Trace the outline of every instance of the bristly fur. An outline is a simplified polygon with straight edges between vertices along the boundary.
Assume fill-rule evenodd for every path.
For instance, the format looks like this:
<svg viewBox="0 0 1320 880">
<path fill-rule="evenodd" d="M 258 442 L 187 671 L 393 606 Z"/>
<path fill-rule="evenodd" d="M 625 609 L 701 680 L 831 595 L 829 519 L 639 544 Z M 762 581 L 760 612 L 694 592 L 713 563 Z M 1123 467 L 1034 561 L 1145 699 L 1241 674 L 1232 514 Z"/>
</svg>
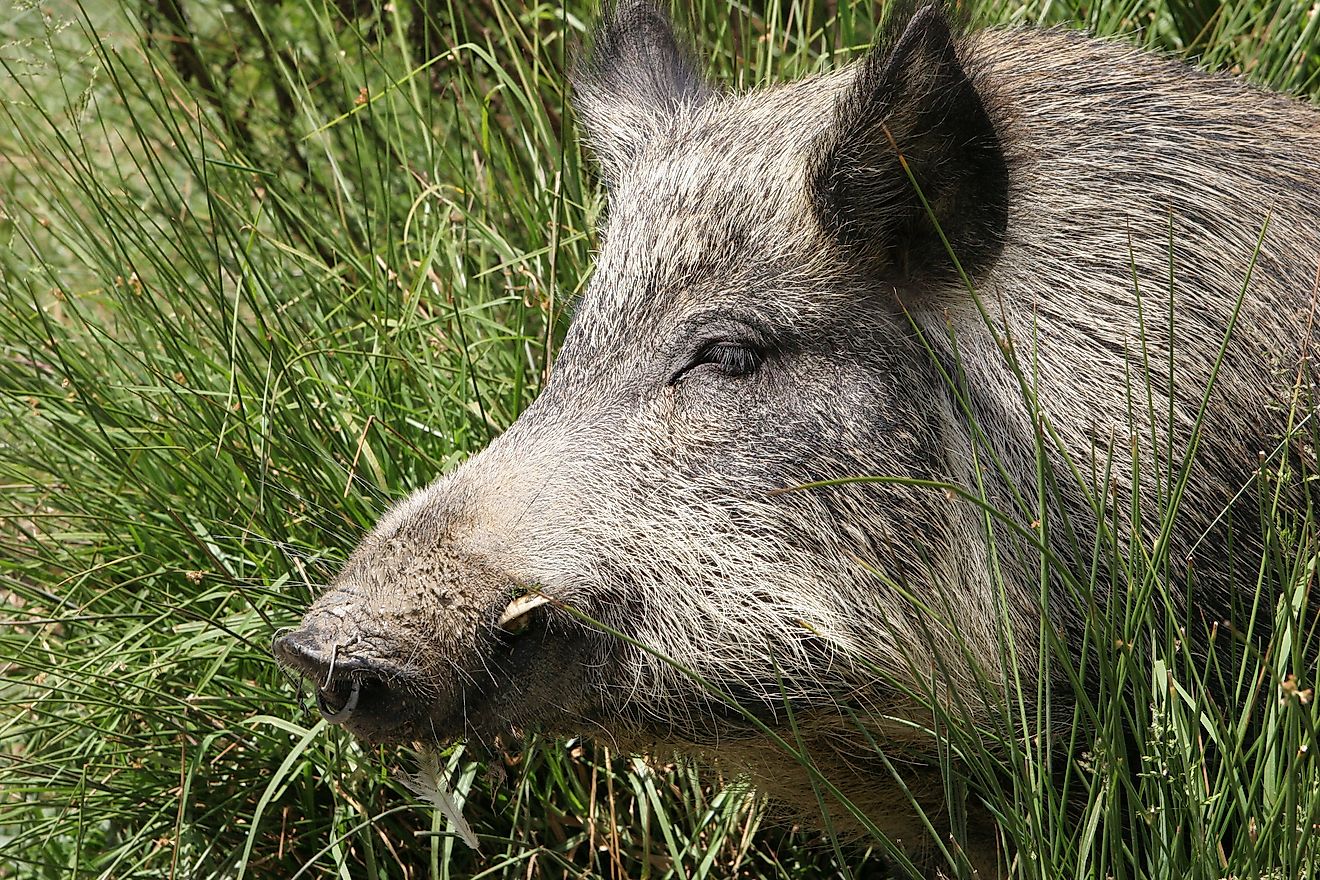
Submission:
<svg viewBox="0 0 1320 880">
<path fill-rule="evenodd" d="M 609 170 L 627 167 L 651 139 L 671 129 L 685 113 L 703 105 L 714 93 L 712 87 L 705 81 L 690 50 L 680 46 L 667 17 L 655 4 L 646 0 L 621 0 L 615 5 L 605 8 L 594 32 L 590 54 L 579 61 L 573 72 L 575 99 L 574 106 L 608 180 Z"/>
<path fill-rule="evenodd" d="M 1040 633 L 1058 634 L 1070 652 L 1099 651 L 1086 621 L 1132 600 L 1123 562 L 1167 549 L 1170 590 L 1188 648 L 1204 647 L 1217 623 L 1251 607 L 1262 550 L 1258 511 L 1289 499 L 1264 495 L 1257 453 L 1281 448 L 1307 359 L 1320 240 L 1320 110 L 1137 50 L 1060 30 L 957 31 L 928 9 L 853 66 L 742 95 L 713 90 L 654 5 L 629 1 L 608 14 L 578 75 L 578 108 L 610 192 L 595 270 L 542 396 L 488 449 L 386 514 L 296 631 L 279 640 L 280 657 L 315 679 L 332 706 L 348 683 L 362 698 L 347 726 L 365 739 L 493 738 L 533 728 L 606 737 L 620 747 L 674 747 L 741 767 L 776 797 L 814 813 L 814 785 L 796 760 L 773 751 L 743 713 L 782 729 L 789 709 L 811 758 L 880 829 L 919 852 L 931 842 L 906 793 L 937 823 L 948 817 L 939 771 L 941 746 L 925 729 L 935 701 L 972 725 L 991 725 L 1012 682 L 1042 677 Z M 902 154 L 978 296 L 960 281 L 897 155 Z M 551 600 L 506 629 L 511 602 L 531 589 Z M 871 738 L 901 757 L 905 788 L 876 760 Z M 1067 684 L 1055 669 L 1048 709 L 1069 716 Z M 1168 524 L 1165 500 L 1187 463 L 1178 517 Z M 985 877 L 997 874 L 995 848 L 968 853 Z M 1071 570 L 1093 579 L 1084 601 L 1064 583 Z"/>
</svg>

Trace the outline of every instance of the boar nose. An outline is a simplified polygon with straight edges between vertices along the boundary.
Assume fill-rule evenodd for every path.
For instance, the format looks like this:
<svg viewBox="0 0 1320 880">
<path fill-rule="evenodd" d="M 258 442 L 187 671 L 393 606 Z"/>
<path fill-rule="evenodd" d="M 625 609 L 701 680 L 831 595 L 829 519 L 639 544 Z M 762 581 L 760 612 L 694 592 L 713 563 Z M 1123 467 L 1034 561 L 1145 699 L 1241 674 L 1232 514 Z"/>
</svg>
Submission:
<svg viewBox="0 0 1320 880">
<path fill-rule="evenodd" d="M 400 695 L 410 692 L 406 678 L 399 669 L 383 661 L 343 654 L 339 643 L 329 644 L 315 629 L 303 628 L 277 638 L 273 645 L 274 654 L 282 663 L 299 671 L 315 687 L 317 707 L 323 717 L 332 724 L 346 724 L 365 709 L 374 710 L 387 703 L 394 703 L 397 711 Z"/>
</svg>

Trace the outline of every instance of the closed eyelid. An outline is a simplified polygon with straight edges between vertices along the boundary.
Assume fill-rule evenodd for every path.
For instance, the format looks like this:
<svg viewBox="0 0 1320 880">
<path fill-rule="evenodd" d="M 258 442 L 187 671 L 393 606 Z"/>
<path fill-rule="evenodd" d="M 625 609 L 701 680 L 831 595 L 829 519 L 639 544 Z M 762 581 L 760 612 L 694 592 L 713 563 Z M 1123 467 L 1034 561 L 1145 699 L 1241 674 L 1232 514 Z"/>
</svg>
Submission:
<svg viewBox="0 0 1320 880">
<path fill-rule="evenodd" d="M 674 338 L 680 347 L 692 348 L 723 341 L 745 344 L 764 348 L 773 347 L 776 336 L 766 322 L 755 315 L 713 311 L 693 314 L 681 322 L 677 327 Z"/>
</svg>

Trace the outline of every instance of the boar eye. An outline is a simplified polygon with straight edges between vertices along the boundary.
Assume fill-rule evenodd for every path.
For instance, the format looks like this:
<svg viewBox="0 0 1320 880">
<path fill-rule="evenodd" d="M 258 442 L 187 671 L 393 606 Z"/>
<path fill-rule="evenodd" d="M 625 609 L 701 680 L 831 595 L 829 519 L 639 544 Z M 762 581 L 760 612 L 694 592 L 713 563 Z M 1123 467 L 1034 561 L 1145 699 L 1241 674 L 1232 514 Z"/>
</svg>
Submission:
<svg viewBox="0 0 1320 880">
<path fill-rule="evenodd" d="M 690 370 L 707 364 L 715 366 L 726 376 L 734 378 L 745 376 L 755 371 L 762 363 L 762 355 L 758 350 L 746 344 L 730 341 L 719 341 L 708 344 L 699 350 L 689 365 L 681 372 L 680 376 Z"/>
</svg>

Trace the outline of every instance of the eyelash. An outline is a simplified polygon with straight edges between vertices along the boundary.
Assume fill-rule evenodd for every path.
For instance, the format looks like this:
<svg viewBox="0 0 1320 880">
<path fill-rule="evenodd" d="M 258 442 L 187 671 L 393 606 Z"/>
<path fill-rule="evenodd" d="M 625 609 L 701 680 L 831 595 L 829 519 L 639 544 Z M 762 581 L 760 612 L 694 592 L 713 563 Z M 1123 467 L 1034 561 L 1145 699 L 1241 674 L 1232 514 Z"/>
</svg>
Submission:
<svg viewBox="0 0 1320 880">
<path fill-rule="evenodd" d="M 761 353 L 748 345 L 732 342 L 718 342 L 707 346 L 700 352 L 694 362 L 694 366 L 707 363 L 719 366 L 721 370 L 731 377 L 739 377 L 748 375 L 753 372 L 760 366 L 762 359 Z"/>
<path fill-rule="evenodd" d="M 678 382 L 690 371 L 704 365 L 713 365 L 727 378 L 740 378 L 749 375 L 759 368 L 764 359 L 763 353 L 749 344 L 725 340 L 710 343 L 701 348 L 688 364 L 673 377 L 671 384 Z"/>
</svg>

